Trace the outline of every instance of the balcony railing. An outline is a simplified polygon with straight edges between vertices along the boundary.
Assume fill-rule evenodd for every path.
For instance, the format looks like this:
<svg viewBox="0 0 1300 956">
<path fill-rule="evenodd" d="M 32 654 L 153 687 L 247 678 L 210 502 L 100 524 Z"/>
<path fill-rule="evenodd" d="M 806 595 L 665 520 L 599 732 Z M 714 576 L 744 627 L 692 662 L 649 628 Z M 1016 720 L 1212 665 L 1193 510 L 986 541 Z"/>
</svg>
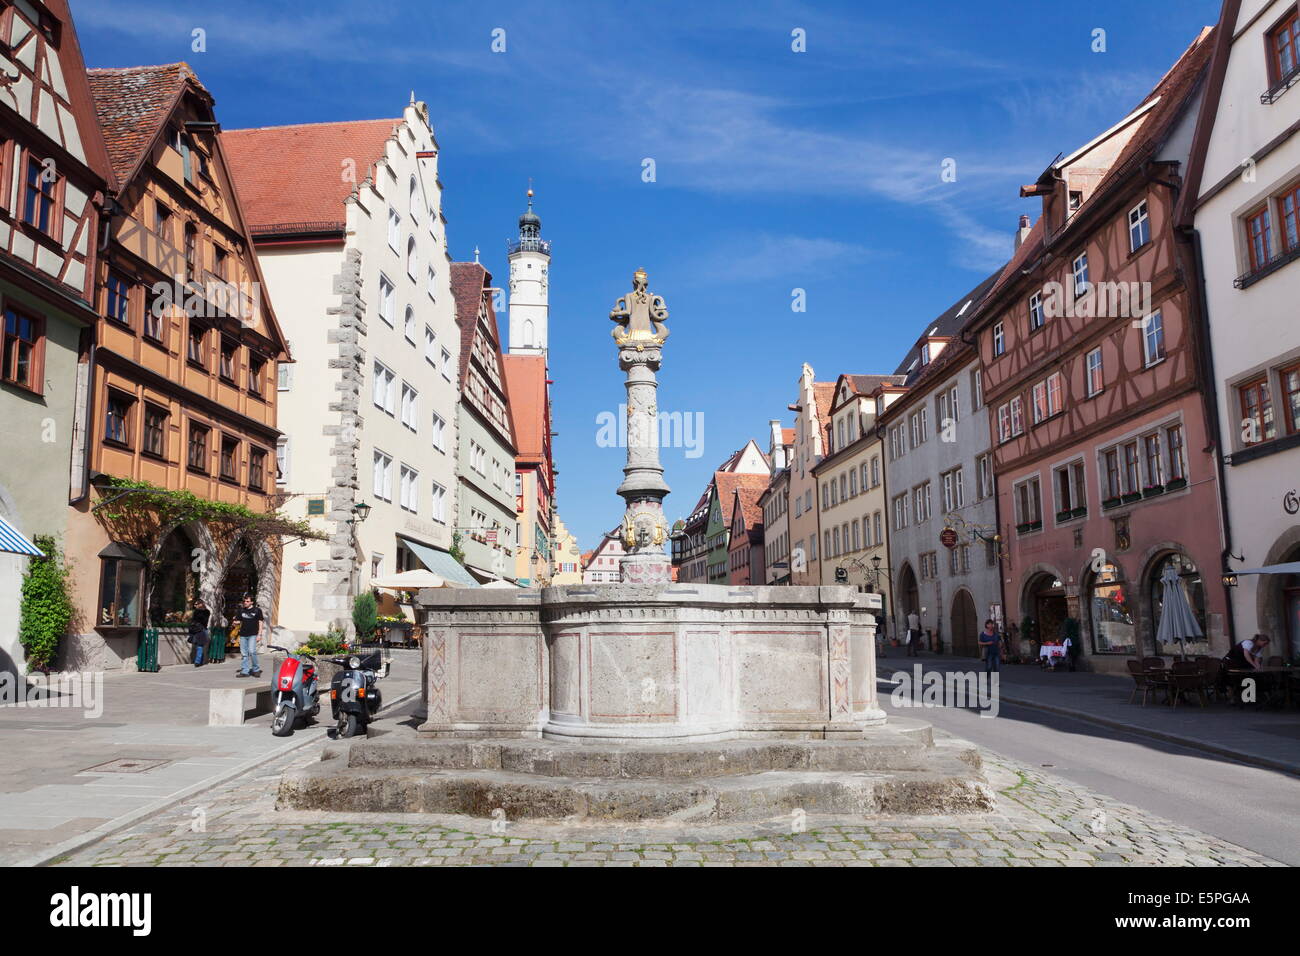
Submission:
<svg viewBox="0 0 1300 956">
<path fill-rule="evenodd" d="M 1244 289 L 1255 283 L 1293 261 L 1300 258 L 1300 245 L 1276 256 L 1256 269 L 1243 274 L 1235 279 L 1233 284 L 1236 289 Z"/>
<path fill-rule="evenodd" d="M 521 238 L 507 240 L 508 254 L 512 255 L 519 252 L 538 252 L 550 256 L 550 241 L 538 238 Z"/>
<path fill-rule="evenodd" d="M 1261 104 L 1268 105 L 1274 102 L 1293 85 L 1300 81 L 1300 64 L 1260 96 Z"/>
</svg>

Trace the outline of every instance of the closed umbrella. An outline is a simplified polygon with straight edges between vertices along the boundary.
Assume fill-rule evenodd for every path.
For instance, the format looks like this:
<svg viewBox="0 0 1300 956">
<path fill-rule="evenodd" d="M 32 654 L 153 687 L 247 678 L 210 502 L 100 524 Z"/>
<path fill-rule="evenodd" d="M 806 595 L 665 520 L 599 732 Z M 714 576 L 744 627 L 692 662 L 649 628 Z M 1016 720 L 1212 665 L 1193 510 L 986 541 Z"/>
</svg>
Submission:
<svg viewBox="0 0 1300 956">
<path fill-rule="evenodd" d="M 1172 566 L 1167 566 L 1162 574 L 1163 596 L 1161 615 L 1157 631 L 1157 644 L 1177 641 L 1182 648 L 1182 655 L 1185 660 L 1185 641 L 1189 639 L 1198 639 L 1203 637 L 1203 632 L 1188 601 L 1177 570 Z"/>
</svg>

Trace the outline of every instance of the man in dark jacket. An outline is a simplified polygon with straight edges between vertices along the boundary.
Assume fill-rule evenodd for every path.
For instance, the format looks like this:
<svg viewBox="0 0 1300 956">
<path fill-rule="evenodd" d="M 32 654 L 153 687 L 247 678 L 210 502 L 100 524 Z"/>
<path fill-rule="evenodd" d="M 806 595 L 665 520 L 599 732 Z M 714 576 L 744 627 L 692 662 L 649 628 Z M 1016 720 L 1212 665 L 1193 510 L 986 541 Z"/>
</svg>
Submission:
<svg viewBox="0 0 1300 956">
<path fill-rule="evenodd" d="M 195 667 L 201 666 L 204 662 L 210 635 L 209 625 L 210 619 L 210 613 L 202 599 L 197 598 L 193 601 L 191 619 L 189 625 L 189 641 L 194 646 L 193 661 Z"/>
</svg>

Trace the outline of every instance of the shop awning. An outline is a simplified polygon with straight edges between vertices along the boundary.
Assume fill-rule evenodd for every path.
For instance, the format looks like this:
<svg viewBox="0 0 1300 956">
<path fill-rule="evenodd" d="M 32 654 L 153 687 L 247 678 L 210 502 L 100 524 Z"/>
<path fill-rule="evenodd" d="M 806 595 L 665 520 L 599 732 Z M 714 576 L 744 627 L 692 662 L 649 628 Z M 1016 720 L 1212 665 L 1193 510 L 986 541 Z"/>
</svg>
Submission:
<svg viewBox="0 0 1300 956">
<path fill-rule="evenodd" d="M 428 570 L 439 576 L 457 584 L 468 587 L 478 587 L 479 583 L 467 570 L 448 553 L 403 537 L 402 540 Z"/>
<path fill-rule="evenodd" d="M 2 517 L 0 517 L 0 552 L 4 552 L 37 557 L 45 557 L 44 553 L 11 525 Z"/>
<path fill-rule="evenodd" d="M 1245 569 L 1225 572 L 1225 573 L 1239 575 L 1262 574 L 1300 574 L 1300 562 L 1292 562 L 1282 564 L 1274 565 L 1251 569 Z"/>
</svg>

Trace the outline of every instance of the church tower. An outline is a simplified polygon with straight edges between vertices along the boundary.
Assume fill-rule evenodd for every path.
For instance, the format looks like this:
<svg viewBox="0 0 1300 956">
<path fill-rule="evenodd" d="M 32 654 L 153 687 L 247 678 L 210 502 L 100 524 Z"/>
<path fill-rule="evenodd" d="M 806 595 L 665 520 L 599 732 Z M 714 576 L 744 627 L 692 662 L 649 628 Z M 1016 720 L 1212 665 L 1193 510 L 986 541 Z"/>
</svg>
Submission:
<svg viewBox="0 0 1300 956">
<path fill-rule="evenodd" d="M 528 188 L 528 210 L 519 218 L 519 238 L 508 243 L 509 277 L 509 353 L 517 355 L 546 355 L 548 345 L 548 294 L 550 251 L 549 241 L 540 238 L 541 219 L 533 212 L 533 190 Z"/>
</svg>

